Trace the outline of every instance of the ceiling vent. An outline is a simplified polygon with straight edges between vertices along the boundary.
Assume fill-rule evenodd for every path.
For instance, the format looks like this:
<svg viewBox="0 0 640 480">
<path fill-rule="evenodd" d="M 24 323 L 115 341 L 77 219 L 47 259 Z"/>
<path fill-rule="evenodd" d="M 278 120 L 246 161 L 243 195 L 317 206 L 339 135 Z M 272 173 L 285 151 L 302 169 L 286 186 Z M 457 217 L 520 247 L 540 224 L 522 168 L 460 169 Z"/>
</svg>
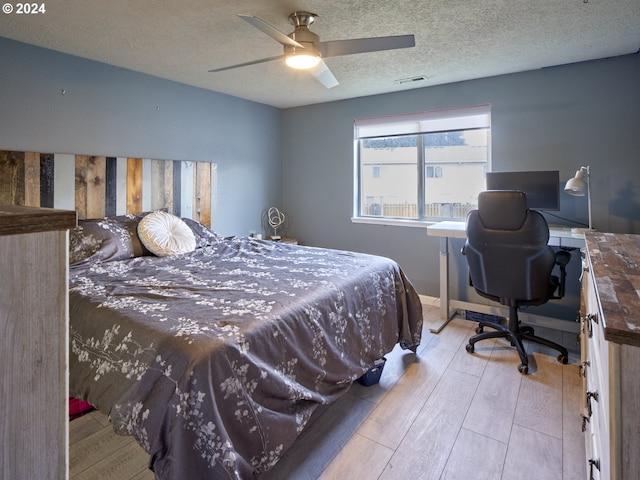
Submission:
<svg viewBox="0 0 640 480">
<path fill-rule="evenodd" d="M 396 84 L 404 84 L 424 81 L 429 77 L 427 77 L 423 75 L 419 75 L 421 76 L 410 77 L 406 78 L 398 79 L 393 82 Z"/>
</svg>

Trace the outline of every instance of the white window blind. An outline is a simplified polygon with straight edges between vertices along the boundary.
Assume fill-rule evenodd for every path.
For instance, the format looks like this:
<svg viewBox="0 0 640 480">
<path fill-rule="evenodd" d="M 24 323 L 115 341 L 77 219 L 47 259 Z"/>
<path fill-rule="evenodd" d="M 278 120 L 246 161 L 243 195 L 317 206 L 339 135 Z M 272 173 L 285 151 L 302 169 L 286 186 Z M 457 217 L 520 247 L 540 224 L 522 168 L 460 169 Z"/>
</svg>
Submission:
<svg viewBox="0 0 640 480">
<path fill-rule="evenodd" d="M 479 105 L 467 107 L 382 117 L 376 117 L 354 120 L 355 139 L 359 139 L 403 135 L 471 129 L 486 128 L 490 126 L 490 105 Z"/>
</svg>

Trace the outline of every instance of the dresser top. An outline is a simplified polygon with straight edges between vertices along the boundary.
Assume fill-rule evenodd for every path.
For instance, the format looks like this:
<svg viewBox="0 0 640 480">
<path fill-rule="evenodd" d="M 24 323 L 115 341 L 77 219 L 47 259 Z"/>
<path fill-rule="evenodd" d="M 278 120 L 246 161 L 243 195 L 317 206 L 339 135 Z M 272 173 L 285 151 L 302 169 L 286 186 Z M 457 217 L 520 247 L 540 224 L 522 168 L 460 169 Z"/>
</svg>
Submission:
<svg viewBox="0 0 640 480">
<path fill-rule="evenodd" d="M 76 227 L 76 211 L 63 210 L 48 208 L 33 207 L 10 205 L 0 205 L 0 235 L 10 235 L 50 231 L 70 229 Z"/>
<path fill-rule="evenodd" d="M 594 274 L 595 286 L 603 316 L 602 320 L 605 339 L 616 343 L 640 346 L 640 235 L 593 232 L 586 232 L 585 236 L 589 261 Z"/>
</svg>

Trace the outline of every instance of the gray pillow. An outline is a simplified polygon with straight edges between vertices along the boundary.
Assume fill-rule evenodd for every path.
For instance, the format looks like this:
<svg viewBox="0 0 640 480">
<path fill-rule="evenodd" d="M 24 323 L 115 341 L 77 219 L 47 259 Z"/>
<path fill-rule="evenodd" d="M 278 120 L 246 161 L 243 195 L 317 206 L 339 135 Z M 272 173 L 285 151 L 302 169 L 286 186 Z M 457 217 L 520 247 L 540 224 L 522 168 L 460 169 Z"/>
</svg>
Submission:
<svg viewBox="0 0 640 480">
<path fill-rule="evenodd" d="M 217 244 L 223 240 L 221 236 L 208 228 L 204 225 L 195 220 L 187 218 L 182 218 L 183 221 L 190 227 L 194 234 L 196 241 L 196 248 L 200 248 L 208 246 Z"/>
<path fill-rule="evenodd" d="M 141 219 L 151 212 L 142 212 L 144 213 L 94 219 L 79 220 L 76 228 L 70 231 L 69 242 L 69 263 L 73 265 L 88 262 L 121 260 L 151 254 L 144 246 L 137 235 L 137 226 Z"/>
</svg>

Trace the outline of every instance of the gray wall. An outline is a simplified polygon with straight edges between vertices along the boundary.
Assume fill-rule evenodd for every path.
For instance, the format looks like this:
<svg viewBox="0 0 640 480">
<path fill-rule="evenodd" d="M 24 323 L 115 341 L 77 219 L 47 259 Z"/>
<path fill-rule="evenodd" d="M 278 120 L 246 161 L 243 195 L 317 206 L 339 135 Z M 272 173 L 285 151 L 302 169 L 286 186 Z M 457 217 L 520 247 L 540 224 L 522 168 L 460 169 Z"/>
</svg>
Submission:
<svg viewBox="0 0 640 480">
<path fill-rule="evenodd" d="M 487 103 L 492 103 L 493 168 L 497 170 L 516 169 L 559 169 L 563 180 L 570 178 L 581 165 L 591 165 L 595 227 L 603 231 L 640 233 L 640 56 L 634 55 L 453 84 L 284 110 L 184 85 L 0 38 L 0 57 L 4 66 L 0 81 L 0 149 L 216 162 L 219 170 L 217 215 L 213 220 L 214 229 L 225 235 L 243 235 L 259 230 L 262 211 L 275 204 L 288 214 L 288 232 L 307 244 L 380 254 L 397 260 L 421 293 L 438 296 L 438 239 L 426 236 L 425 229 L 352 224 L 353 180 L 352 121 L 356 118 Z M 561 215 L 586 222 L 586 201 L 563 195 Z"/>
<path fill-rule="evenodd" d="M 590 165 L 592 172 L 593 223 L 597 230 L 640 234 L 640 65 L 639 54 L 395 93 L 284 110 L 283 127 L 286 140 L 283 146 L 284 210 L 291 217 L 292 233 L 305 243 L 385 255 L 399 262 L 420 293 L 439 296 L 438 238 L 426 236 L 425 229 L 355 224 L 351 223 L 353 196 L 353 119 L 489 103 L 492 107 L 492 158 L 494 170 L 559 170 L 563 182 L 573 176 L 581 165 Z M 587 218 L 586 198 L 571 197 L 563 193 L 560 216 L 584 222 Z M 563 224 L 561 219 L 547 217 L 550 223 Z"/>
<path fill-rule="evenodd" d="M 282 113 L 279 109 L 200 89 L 0 38 L 0 58 L 4 67 L 0 78 L 0 149 L 52 153 L 65 153 L 216 162 L 218 166 L 217 216 L 212 219 L 214 229 L 224 235 L 246 235 L 259 230 L 263 210 L 280 203 L 282 183 L 281 172 Z"/>
</svg>

